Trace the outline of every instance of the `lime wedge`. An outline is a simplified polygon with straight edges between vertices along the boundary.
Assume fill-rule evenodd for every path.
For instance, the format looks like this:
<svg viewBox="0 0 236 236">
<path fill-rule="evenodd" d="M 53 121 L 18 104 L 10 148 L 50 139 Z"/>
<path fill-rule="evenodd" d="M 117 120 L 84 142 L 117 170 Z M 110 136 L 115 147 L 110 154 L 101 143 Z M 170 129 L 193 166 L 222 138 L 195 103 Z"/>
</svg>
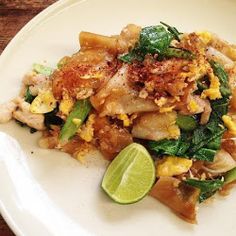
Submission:
<svg viewBox="0 0 236 236">
<path fill-rule="evenodd" d="M 132 143 L 121 151 L 116 158 L 112 161 L 107 170 L 103 178 L 102 187 L 107 194 L 111 198 L 118 203 L 123 204 L 129 204 L 134 203 L 140 200 L 149 192 L 152 187 L 155 180 L 155 168 L 154 163 L 150 155 L 146 149 L 141 145 L 137 143 Z"/>
</svg>

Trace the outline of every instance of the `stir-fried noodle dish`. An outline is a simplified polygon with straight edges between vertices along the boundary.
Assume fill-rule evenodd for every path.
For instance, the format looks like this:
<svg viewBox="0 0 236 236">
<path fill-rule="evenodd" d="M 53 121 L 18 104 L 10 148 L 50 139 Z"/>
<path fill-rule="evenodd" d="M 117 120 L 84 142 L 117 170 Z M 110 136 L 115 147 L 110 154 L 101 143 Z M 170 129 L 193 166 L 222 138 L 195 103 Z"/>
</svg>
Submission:
<svg viewBox="0 0 236 236">
<path fill-rule="evenodd" d="M 40 148 L 57 149 L 68 154 L 84 163 L 89 157 L 88 152 L 93 149 L 98 149 L 113 167 L 107 170 L 112 178 L 107 178 L 102 186 L 109 196 L 119 203 L 132 203 L 138 201 L 147 194 L 157 199 L 175 212 L 178 216 L 191 223 L 196 223 L 196 213 L 199 203 L 205 202 L 218 192 L 222 195 L 227 195 L 234 184 L 236 177 L 236 46 L 230 44 L 212 33 L 205 31 L 182 33 L 175 28 L 162 22 L 155 26 L 142 27 L 132 24 L 127 25 L 119 35 L 105 36 L 88 32 L 81 32 L 79 36 L 80 50 L 72 55 L 63 57 L 53 69 L 43 64 L 33 64 L 32 70 L 24 76 L 19 95 L 12 100 L 0 105 L 0 122 L 5 123 L 12 119 L 21 125 L 30 127 L 31 132 L 41 131 L 42 135 L 38 142 Z M 139 172 L 132 170 L 133 163 L 138 163 Z M 139 188 L 146 188 L 140 196 L 135 196 Z M 124 195 L 129 199 L 122 200 Z M 147 163 L 145 157 L 149 158 Z"/>
</svg>

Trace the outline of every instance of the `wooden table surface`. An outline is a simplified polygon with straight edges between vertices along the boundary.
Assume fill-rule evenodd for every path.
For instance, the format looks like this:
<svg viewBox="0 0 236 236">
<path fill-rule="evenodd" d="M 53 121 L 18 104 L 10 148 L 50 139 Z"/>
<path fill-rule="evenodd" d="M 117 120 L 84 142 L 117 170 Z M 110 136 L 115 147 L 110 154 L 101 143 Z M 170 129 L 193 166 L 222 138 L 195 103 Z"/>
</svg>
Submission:
<svg viewBox="0 0 236 236">
<path fill-rule="evenodd" d="M 0 55 L 4 49 L 9 42 L 20 29 L 31 19 L 37 14 L 48 6 L 57 1 L 55 0 L 0 0 Z M 7 225 L 4 220 L 0 214 L 0 236 L 14 236 L 13 232 L 10 229 Z"/>
</svg>

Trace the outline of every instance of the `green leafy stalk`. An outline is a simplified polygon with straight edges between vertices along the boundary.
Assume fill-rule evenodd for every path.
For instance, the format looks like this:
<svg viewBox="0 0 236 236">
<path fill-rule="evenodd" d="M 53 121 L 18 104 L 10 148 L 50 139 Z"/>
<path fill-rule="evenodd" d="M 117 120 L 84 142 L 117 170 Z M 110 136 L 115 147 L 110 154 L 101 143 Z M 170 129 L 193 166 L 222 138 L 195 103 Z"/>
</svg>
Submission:
<svg viewBox="0 0 236 236">
<path fill-rule="evenodd" d="M 225 179 L 225 184 L 231 183 L 232 182 L 236 180 L 236 167 L 232 169 L 227 172 L 224 177 Z"/>
<path fill-rule="evenodd" d="M 124 55 L 119 56 L 118 59 L 126 63 L 132 63 L 132 62 L 137 60 L 138 61 L 143 61 L 144 59 L 144 55 L 139 52 L 137 48 L 136 48 L 132 50 L 128 53 Z"/>
<path fill-rule="evenodd" d="M 210 64 L 214 72 L 214 73 L 219 79 L 221 85 L 220 86 L 220 91 L 223 97 L 224 97 L 228 98 L 231 94 L 231 93 L 228 82 L 228 76 L 223 67 L 218 63 L 212 60 L 211 62 L 210 60 Z"/>
<path fill-rule="evenodd" d="M 218 123 L 220 121 L 214 121 L 214 120 L 210 122 L 207 125 L 201 126 L 195 130 L 194 130 L 193 134 L 192 139 L 190 154 L 192 156 L 198 151 L 202 148 L 207 146 L 207 145 L 213 141 L 217 140 L 220 136 L 220 140 L 221 138 L 226 129 Z M 219 149 L 220 145 L 216 148 Z"/>
<path fill-rule="evenodd" d="M 211 102 L 211 107 L 213 111 L 218 117 L 220 120 L 222 117 L 222 116 L 228 113 L 229 101 L 229 99 L 225 97 L 220 99 L 212 101 Z"/>
<path fill-rule="evenodd" d="M 81 126 L 88 115 L 91 109 L 91 105 L 88 99 L 84 99 L 86 100 L 80 100 L 76 102 L 64 125 L 61 130 L 60 135 L 60 141 L 65 142 L 66 142 L 75 135 L 75 134 L 80 126 Z"/>
<path fill-rule="evenodd" d="M 176 121 L 176 123 L 179 127 L 181 129 L 185 131 L 190 131 L 196 129 L 197 125 L 197 122 L 195 118 L 191 116 L 184 115 L 178 114 Z"/>
<path fill-rule="evenodd" d="M 177 41 L 180 41 L 179 35 L 182 34 L 182 33 L 178 31 L 175 27 L 169 25 L 161 21 L 160 23 L 165 26 L 167 27 L 167 29 L 173 36 Z"/>
<path fill-rule="evenodd" d="M 212 149 L 204 148 L 199 149 L 197 152 L 196 151 L 193 155 L 193 159 L 194 158 L 198 160 L 201 160 L 211 162 L 214 160 L 214 157 L 217 151 Z"/>
<path fill-rule="evenodd" d="M 45 66 L 44 65 L 35 63 L 34 65 L 33 63 L 33 69 L 36 73 L 41 74 L 46 76 L 50 76 L 52 74 L 53 70 L 52 68 Z"/>
<path fill-rule="evenodd" d="M 191 179 L 187 179 L 185 182 L 185 183 L 194 187 L 196 187 L 200 189 L 201 190 L 199 198 L 199 199 L 200 204 L 202 202 L 216 193 L 216 191 L 220 189 L 223 186 L 224 182 L 224 181 L 219 179 L 211 180 L 201 180 Z"/>
<path fill-rule="evenodd" d="M 31 104 L 35 97 L 35 96 L 32 95 L 28 86 L 26 92 L 25 97 L 25 101 Z"/>
<path fill-rule="evenodd" d="M 195 58 L 195 55 L 190 51 L 185 49 L 172 47 L 168 47 L 170 48 L 167 48 L 165 52 L 163 53 L 163 57 L 166 58 L 171 58 L 175 57 L 176 58 L 180 58 L 184 59 L 191 60 Z"/>
</svg>

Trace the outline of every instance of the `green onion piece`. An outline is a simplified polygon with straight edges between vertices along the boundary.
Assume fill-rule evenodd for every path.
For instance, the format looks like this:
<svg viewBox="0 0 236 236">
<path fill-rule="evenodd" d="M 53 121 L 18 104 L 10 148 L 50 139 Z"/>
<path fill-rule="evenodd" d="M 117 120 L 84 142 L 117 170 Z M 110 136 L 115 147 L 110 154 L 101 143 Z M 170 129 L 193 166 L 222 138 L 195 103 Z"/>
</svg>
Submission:
<svg viewBox="0 0 236 236">
<path fill-rule="evenodd" d="M 236 180 L 236 167 L 232 169 L 225 174 L 224 179 L 225 177 L 225 182 L 223 183 L 227 184 L 232 182 Z"/>
<path fill-rule="evenodd" d="M 64 125 L 61 130 L 60 135 L 60 141 L 65 142 L 66 142 L 75 135 L 79 127 L 81 126 L 88 115 L 91 109 L 91 105 L 88 99 L 83 99 L 85 100 L 80 100 L 76 102 Z"/>
<path fill-rule="evenodd" d="M 36 73 L 41 74 L 46 76 L 50 76 L 52 74 L 53 70 L 52 68 L 45 66 L 41 64 L 35 64 L 37 63 L 33 64 L 33 69 Z"/>
<path fill-rule="evenodd" d="M 189 131 L 194 130 L 197 126 L 197 121 L 191 116 L 184 115 L 178 114 L 176 121 L 176 123 L 180 128 L 181 129 L 185 131 Z"/>
</svg>

